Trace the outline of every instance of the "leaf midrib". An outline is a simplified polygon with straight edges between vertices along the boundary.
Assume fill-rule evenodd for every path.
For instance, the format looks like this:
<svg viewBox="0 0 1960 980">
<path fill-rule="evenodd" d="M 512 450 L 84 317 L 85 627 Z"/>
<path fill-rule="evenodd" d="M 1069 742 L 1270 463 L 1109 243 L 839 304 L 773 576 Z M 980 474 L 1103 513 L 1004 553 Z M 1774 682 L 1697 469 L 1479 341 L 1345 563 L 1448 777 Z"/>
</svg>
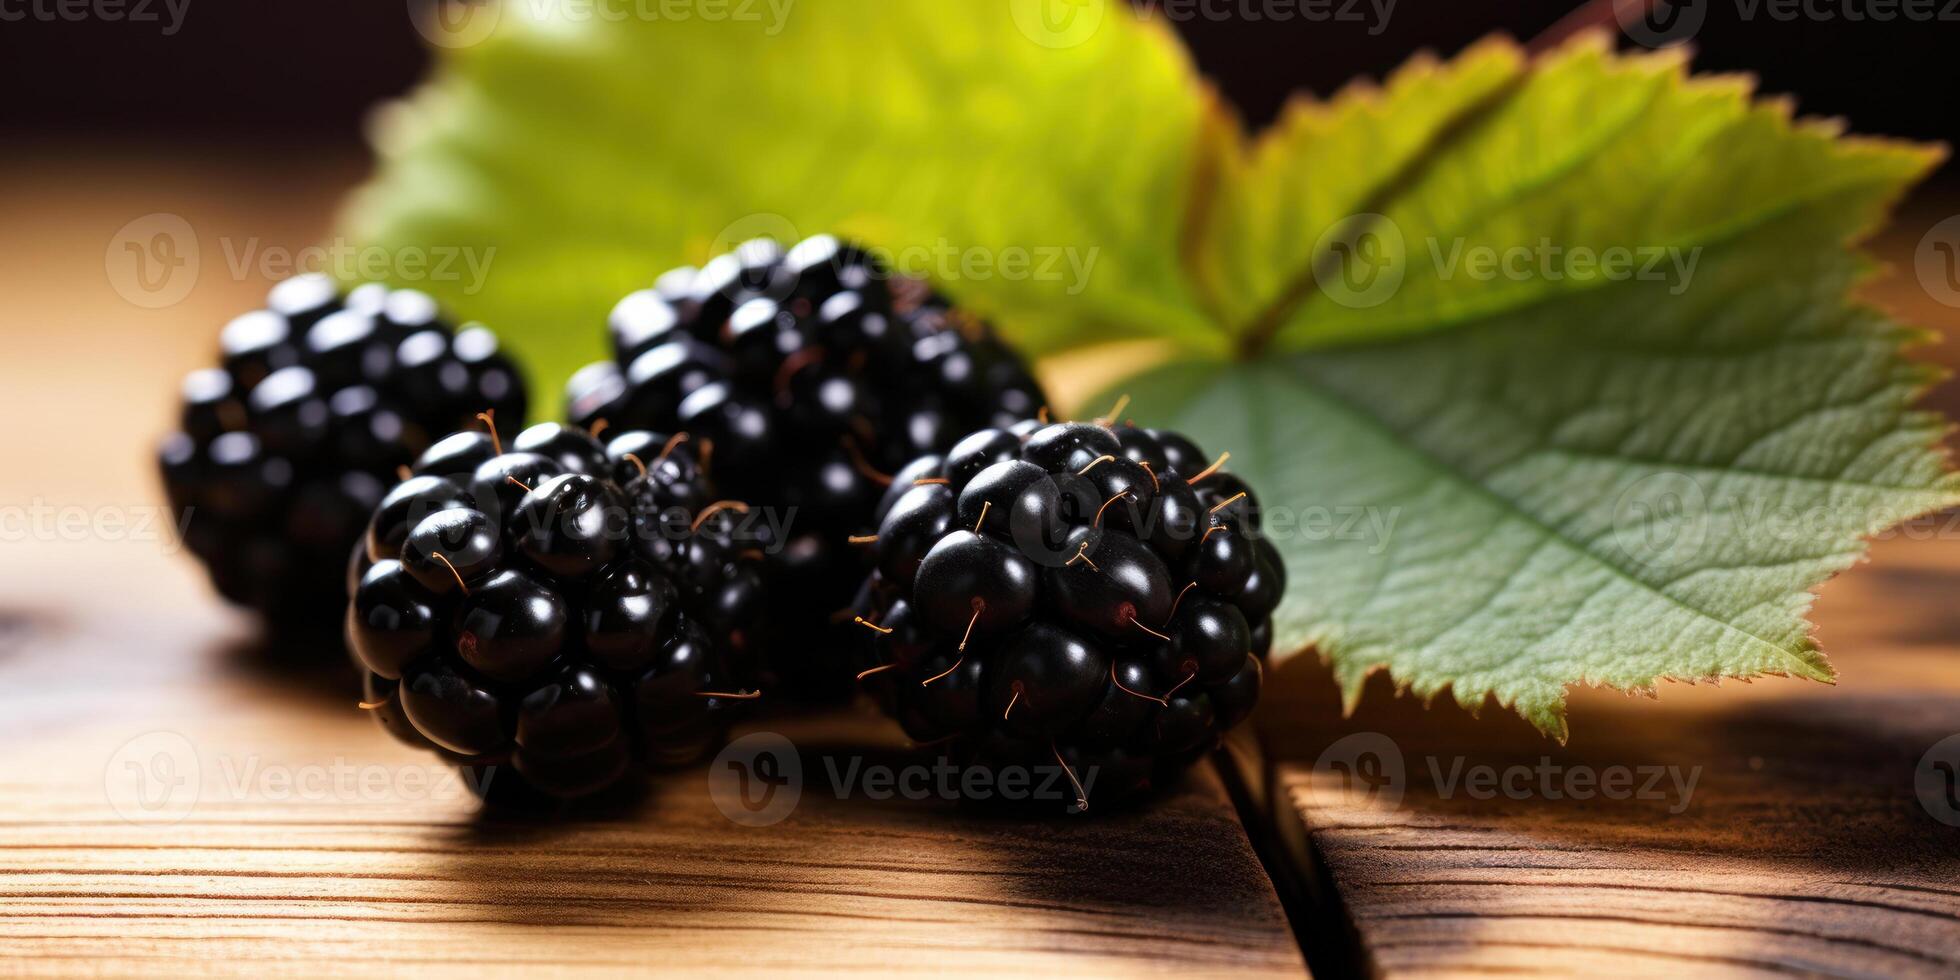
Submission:
<svg viewBox="0 0 1960 980">
<path fill-rule="evenodd" d="M 1407 164 L 1361 199 L 1356 214 L 1382 214 L 1412 188 L 1447 154 L 1470 139 L 1501 112 L 1534 76 L 1529 68 L 1439 125 L 1429 142 Z M 1823 184 L 1807 192 L 1687 232 L 1665 248 L 1708 248 L 1718 246 L 1822 199 L 1866 187 L 1887 185 L 1883 175 Z M 1242 330 L 1228 330 L 1228 335 L 1239 338 L 1240 359 L 1253 361 L 1282 336 L 1290 320 L 1311 301 L 1326 254 L 1310 255 L 1304 269 Z M 1572 156 L 1548 173 L 1518 185 L 1477 213 L 1486 215 L 1563 183 L 1563 178 L 1604 152 L 1655 109 L 1665 92 L 1659 89 L 1584 152 Z M 1480 308 L 1474 303 L 1463 305 L 1455 314 L 1425 321 L 1422 333 L 1464 328 L 1480 321 L 1521 314 L 1547 304 L 1616 284 L 1614 280 L 1603 277 L 1577 281 L 1568 288 L 1518 294 L 1514 300 Z M 1307 350 L 1369 343 L 1368 339 L 1359 338 L 1322 345 L 1301 345 L 1292 349 Z"/>
<path fill-rule="evenodd" d="M 1450 148 L 1463 140 L 1507 104 L 1530 81 L 1530 70 L 1519 72 L 1439 124 L 1419 149 L 1411 153 L 1404 164 L 1358 201 L 1354 215 L 1379 215 L 1396 199 L 1418 183 Z M 1229 335 L 1237 338 L 1242 359 L 1255 360 L 1271 345 L 1292 315 L 1310 296 L 1328 253 L 1316 250 L 1277 296 L 1241 330 L 1225 324 Z"/>
</svg>

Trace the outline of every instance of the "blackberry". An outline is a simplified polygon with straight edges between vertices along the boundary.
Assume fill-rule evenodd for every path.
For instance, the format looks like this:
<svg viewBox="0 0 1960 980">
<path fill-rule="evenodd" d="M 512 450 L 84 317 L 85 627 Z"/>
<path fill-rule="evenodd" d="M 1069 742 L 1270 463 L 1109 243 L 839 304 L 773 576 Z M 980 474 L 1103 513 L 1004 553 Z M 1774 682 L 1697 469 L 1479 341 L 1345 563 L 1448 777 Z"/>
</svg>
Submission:
<svg viewBox="0 0 1960 980">
<path fill-rule="evenodd" d="M 707 460 L 723 490 L 762 507 L 788 529 L 771 557 L 778 623 L 798 631 L 845 608 L 868 567 L 845 539 L 874 530 L 876 505 L 896 470 L 921 455 L 944 452 L 966 430 L 1028 418 L 1045 400 L 1030 372 L 984 323 L 952 307 L 919 279 L 894 274 L 864 249 L 821 234 L 786 249 L 770 239 L 751 240 L 697 268 L 676 269 L 618 302 L 609 319 L 613 359 L 583 368 L 568 385 L 568 417 L 579 426 L 605 419 L 614 425 L 688 432 L 713 454 Z M 833 632 L 815 644 L 807 633 L 777 644 L 770 664 L 784 686 L 809 698 L 848 693 L 847 649 L 853 638 Z"/>
<path fill-rule="evenodd" d="M 1277 550 L 1257 531 L 1258 506 L 1250 490 L 1182 437 L 1166 431 L 1083 423 L 1027 424 L 975 431 L 943 457 L 929 456 L 906 468 L 879 506 L 874 570 L 859 593 L 860 622 L 869 628 L 860 680 L 917 743 L 945 743 L 965 765 L 1053 772 L 1058 762 L 1089 792 L 1121 798 L 1174 775 L 1214 746 L 1218 735 L 1246 718 L 1255 704 L 1285 570 Z"/>
<path fill-rule="evenodd" d="M 604 444 L 581 430 L 545 423 L 523 430 L 505 451 L 494 432 L 462 431 L 431 446 L 375 509 L 352 558 L 353 591 L 344 622 L 348 645 L 367 682 L 365 708 L 402 741 L 434 750 L 472 772 L 493 801 L 535 802 L 584 796 L 612 787 L 638 768 L 689 762 L 720 744 L 733 707 L 758 695 L 747 689 L 749 630 L 762 604 L 757 552 L 741 530 L 742 505 L 716 501 L 687 440 L 643 431 L 619 432 Z"/>
<path fill-rule="evenodd" d="M 339 574 L 345 558 L 400 467 L 410 462 L 438 436 L 464 425 L 477 413 L 490 409 L 506 426 L 521 426 L 528 400 L 521 378 L 490 331 L 477 325 L 454 330 L 440 319 L 435 302 L 423 293 L 369 282 L 342 297 L 327 276 L 306 273 L 273 287 L 266 308 L 236 317 L 220 334 L 221 366 L 193 372 L 183 382 L 180 430 L 167 438 L 158 453 L 163 479 L 173 509 L 190 512 L 185 540 L 226 600 L 262 612 L 273 626 L 287 627 L 332 621 L 345 600 Z"/>
</svg>

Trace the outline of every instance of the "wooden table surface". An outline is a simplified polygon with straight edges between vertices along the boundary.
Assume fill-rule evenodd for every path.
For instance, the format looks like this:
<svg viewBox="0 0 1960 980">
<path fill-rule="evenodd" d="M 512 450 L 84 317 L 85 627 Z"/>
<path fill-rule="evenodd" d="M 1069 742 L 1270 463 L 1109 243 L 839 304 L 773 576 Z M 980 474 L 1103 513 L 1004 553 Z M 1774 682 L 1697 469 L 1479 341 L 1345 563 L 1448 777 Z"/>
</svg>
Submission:
<svg viewBox="0 0 1960 980">
<path fill-rule="evenodd" d="M 1493 703 L 1475 719 L 1444 697 L 1427 710 L 1376 676 L 1354 716 L 1343 719 L 1329 671 L 1306 657 L 1275 671 L 1262 702 L 1257 743 L 1236 755 L 1248 782 L 1266 788 L 1252 823 L 1269 829 L 1317 971 L 1406 975 L 1491 974 L 1960 976 L 1960 806 L 1951 783 L 1917 784 L 1920 769 L 1938 761 L 1960 769 L 1960 515 L 1947 512 L 1899 529 L 1876 543 L 1869 561 L 1827 584 L 1813 612 L 1820 640 L 1840 675 L 1834 686 L 1778 678 L 1714 685 L 1665 684 L 1655 700 L 1595 689 L 1572 692 L 1569 745 L 1560 748 Z M 1898 272 L 1867 286 L 1869 301 L 1946 336 L 1920 354 L 1953 366 L 1960 313 L 1921 290 L 1911 274 L 1912 252 L 1929 226 L 1960 210 L 1960 200 L 1924 194 L 1871 248 Z M 1601 799 L 1598 778 L 1618 767 L 1628 771 L 1622 799 Z M 1948 383 L 1928 399 L 1951 415 L 1960 414 L 1956 385 Z M 1476 798 L 1466 775 L 1481 768 L 1500 782 Z"/>
<path fill-rule="evenodd" d="M 1303 954 L 1217 771 L 1203 767 L 1175 794 L 1144 811 L 1047 821 L 984 814 L 945 803 L 832 797 L 820 760 L 917 763 L 890 726 L 864 713 L 759 718 L 751 727 L 787 735 L 803 752 L 806 786 L 794 813 L 771 827 L 739 826 L 714 808 L 703 767 L 660 782 L 647 798 L 562 824 L 487 818 L 432 757 L 392 742 L 358 709 L 343 672 L 273 669 L 246 620 L 214 601 L 191 561 L 133 528 L 158 505 L 149 449 L 168 418 L 176 379 L 208 355 L 217 326 L 263 299 L 264 279 L 231 274 L 239 260 L 323 238 L 337 192 L 359 176 L 354 162 L 304 153 L 114 158 L 29 149 L 0 168 L 10 278 L 0 331 L 15 356 L 0 358 L 0 408 L 12 422 L 3 449 L 22 464 L 0 476 L 0 972 L 44 975 L 371 974 L 380 966 L 452 974 L 652 971 L 794 973 L 866 968 L 1011 974 L 1303 974 Z M 105 252 L 123 224 L 156 211 L 183 216 L 198 237 L 201 272 L 184 302 L 152 312 L 127 303 L 104 273 Z M 96 525 L 108 513 L 133 526 L 111 534 Z M 63 510 L 91 527 L 63 532 Z"/>
<path fill-rule="evenodd" d="M 1478 721 L 1451 707 L 1427 711 L 1376 689 L 1354 717 L 1340 721 L 1331 682 L 1303 663 L 1264 708 L 1270 818 L 1280 822 L 1326 946 L 1381 974 L 1531 972 L 1667 975 L 1740 972 L 1888 976 L 1960 975 L 1960 827 L 1941 824 L 1915 791 L 1915 766 L 1934 745 L 1960 732 L 1960 661 L 1954 648 L 1960 569 L 1949 542 L 1889 542 L 1871 565 L 1835 582 L 1818 615 L 1843 680 L 1835 688 L 1780 680 L 1663 690 L 1658 702 L 1599 691 L 1575 699 L 1572 743 L 1562 749 L 1495 711 Z M 1368 751 L 1386 757 L 1401 797 L 1394 801 L 1342 772 Z M 1616 766 L 1626 769 L 1623 799 L 1600 799 L 1594 782 L 1572 783 L 1594 799 L 1568 796 L 1568 772 L 1604 773 Z M 1479 800 L 1464 780 L 1477 767 L 1519 773 Z M 1960 764 L 1960 738 L 1941 757 Z"/>
<path fill-rule="evenodd" d="M 1933 742 L 1960 729 L 1958 562 L 1942 539 L 1893 541 L 1830 588 L 1817 614 L 1844 681 L 1835 689 L 1791 682 L 1668 691 L 1659 703 L 1588 691 L 1575 696 L 1572 746 L 1560 750 L 1495 710 L 1479 721 L 1372 690 L 1355 718 L 1340 720 L 1324 669 L 1303 657 L 1276 670 L 1257 730 L 1235 740 L 1231 761 L 1199 769 L 1180 791 L 1140 812 L 1046 821 L 971 813 L 946 804 L 832 798 L 815 779 L 785 821 L 762 829 L 733 824 L 716 811 L 699 768 L 663 781 L 644 799 L 559 824 L 485 818 L 467 796 L 412 781 L 442 770 L 376 731 L 333 671 L 274 670 L 246 620 L 214 602 L 187 558 L 127 527 L 158 506 L 147 452 L 170 408 L 175 378 L 204 359 L 215 327 L 261 298 L 263 279 L 233 272 L 239 257 L 321 239 L 338 193 L 359 177 L 359 160 L 311 151 L 26 147 L 0 164 L 0 207 L 10 275 L 0 316 L 0 410 L 9 419 L 0 484 L 0 886 L 0 973 L 41 975 L 366 974 L 385 967 L 477 974 L 595 971 L 832 972 L 848 969 L 1109 975 L 1168 972 L 1267 974 L 1554 972 L 1823 972 L 1880 975 L 1960 973 L 1960 831 L 1934 822 L 1912 794 L 1912 766 Z M 1699 768 L 1695 791 L 1678 814 L 1670 800 L 1445 799 L 1426 768 L 1429 757 L 1477 764 Z M 105 250 L 124 223 L 157 211 L 183 216 L 198 234 L 204 269 L 184 301 L 159 311 L 130 305 L 104 274 Z M 909 759 L 887 725 L 861 712 L 761 718 L 750 727 L 788 735 L 806 758 Z M 1405 793 L 1394 808 L 1341 789 L 1323 753 L 1343 734 L 1379 732 L 1404 759 Z M 124 515 L 124 529 L 61 529 L 62 511 Z M 1921 323 L 1951 323 L 1955 311 L 1896 294 Z M 1063 387 L 1093 387 L 1086 361 L 1050 365 Z"/>
</svg>

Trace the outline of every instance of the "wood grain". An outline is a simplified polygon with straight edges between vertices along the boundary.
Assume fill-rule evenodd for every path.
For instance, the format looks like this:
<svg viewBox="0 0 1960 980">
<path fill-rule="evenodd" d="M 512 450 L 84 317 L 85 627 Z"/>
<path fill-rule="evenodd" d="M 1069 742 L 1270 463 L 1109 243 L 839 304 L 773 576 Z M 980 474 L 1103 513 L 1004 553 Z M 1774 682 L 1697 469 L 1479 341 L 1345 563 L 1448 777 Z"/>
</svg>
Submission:
<svg viewBox="0 0 1960 980">
<path fill-rule="evenodd" d="M 812 973 L 877 968 L 922 972 L 1299 974 L 1304 967 L 1279 904 L 1214 770 L 1145 812 L 1035 823 L 930 804 L 809 795 L 786 822 L 761 830 L 735 825 L 713 808 L 700 769 L 663 782 L 645 799 L 560 824 L 488 819 L 463 795 L 437 798 L 394 781 L 427 763 L 374 731 L 333 676 L 270 669 L 245 622 L 219 608 L 169 543 L 81 534 L 0 541 L 0 971 L 12 975 L 292 975 L 646 972 Z M 1587 691 L 1574 696 L 1570 746 L 1552 746 L 1500 709 L 1475 720 L 1449 705 L 1426 710 L 1379 684 L 1344 721 L 1325 669 L 1299 658 L 1273 672 L 1256 736 L 1237 740 L 1245 794 L 1270 821 L 1272 846 L 1297 863 L 1316 965 L 1326 972 L 1941 975 L 1960 973 L 1960 831 L 1933 822 L 1912 791 L 1911 769 L 1932 742 L 1960 729 L 1960 567 L 1947 532 L 1883 542 L 1869 565 L 1834 582 L 1818 608 L 1823 638 L 1843 676 L 1837 689 L 1789 682 L 1669 689 L 1658 703 Z M 0 412 L 14 420 L 0 503 L 134 512 L 155 502 L 146 452 L 170 399 L 169 378 L 202 361 L 213 326 L 259 300 L 263 280 L 227 274 L 224 248 L 299 246 L 316 239 L 359 162 L 330 156 L 171 157 L 120 164 L 30 150 L 0 162 L 1 236 L 26 263 L 0 315 Z M 1445 798 L 1425 761 L 1467 766 L 1676 767 L 1697 773 L 1693 794 L 1652 799 Z M 183 305 L 155 311 L 130 307 L 102 277 L 102 249 L 122 223 L 157 210 L 186 216 L 213 262 Z M 191 745 L 200 789 L 182 820 L 126 819 L 113 804 L 123 762 L 153 763 L 176 735 Z M 1341 736 L 1372 730 L 1394 739 L 1408 780 L 1399 806 L 1383 807 L 1347 792 L 1319 756 Z M 882 722 L 849 716 L 770 719 L 814 760 L 843 753 L 902 758 Z M 266 773 L 386 775 L 380 791 L 283 789 Z M 1058 390 L 1088 392 L 1104 379 L 1094 357 L 1058 365 Z M 1893 294 L 1921 324 L 1953 314 L 1907 288 Z M 1945 210 L 1884 244 L 1896 264 Z"/>
<path fill-rule="evenodd" d="M 1960 592 L 1960 558 L 1948 540 L 1882 542 L 1872 563 L 1832 583 L 1818 612 L 1823 640 L 1843 675 L 1837 687 L 1790 681 L 1666 688 L 1658 702 L 1595 691 L 1574 696 L 1570 745 L 1556 746 L 1495 705 L 1479 720 L 1445 704 L 1426 710 L 1377 682 L 1354 717 L 1340 721 L 1331 681 L 1319 664 L 1298 660 L 1279 671 L 1262 711 L 1262 750 L 1274 785 L 1268 804 L 1313 897 L 1307 916 L 1330 924 L 1318 936 L 1352 967 L 1387 976 L 1521 972 L 1663 975 L 1749 973 L 1854 976 L 1949 976 L 1960 974 L 1960 829 L 1938 822 L 1914 790 L 1915 767 L 1936 742 L 1960 732 L 1960 671 L 1952 597 Z M 1336 740 L 1368 731 L 1393 741 L 1388 771 L 1402 775 L 1399 802 L 1345 777 L 1356 744 Z M 1570 799 L 1563 773 L 1616 768 L 1629 769 L 1628 799 Z M 1474 799 L 1462 774 L 1480 766 L 1520 770 L 1519 792 Z M 1539 767 L 1555 767 L 1554 796 L 1544 790 Z M 1652 794 L 1639 794 L 1649 771 L 1661 774 Z M 1689 794 L 1677 790 L 1674 776 L 1694 779 Z"/>
<path fill-rule="evenodd" d="M 209 623 L 81 610 L 37 626 L 0 671 L 6 754 L 0 761 L 0 956 L 7 972 L 42 975 L 183 973 L 350 975 L 408 966 L 438 974 L 644 970 L 780 972 L 873 968 L 904 972 L 1137 974 L 1173 971 L 1298 975 L 1304 967 L 1272 890 L 1214 773 L 1203 769 L 1180 791 L 1146 810 L 1084 820 L 994 816 L 945 803 L 833 798 L 822 760 L 916 763 L 879 719 L 857 714 L 775 718 L 762 723 L 794 740 L 804 754 L 804 796 L 785 821 L 765 828 L 738 826 L 713 807 L 701 767 L 660 782 L 646 798 L 562 822 L 488 817 L 433 759 L 390 742 L 356 709 L 338 674 L 274 673 L 253 667 L 265 652 L 213 643 Z M 145 811 L 136 790 L 162 805 Z"/>
<path fill-rule="evenodd" d="M 661 781 L 647 797 L 560 823 L 489 818 L 424 755 L 393 743 L 358 711 L 343 674 L 275 668 L 285 651 L 255 648 L 250 624 L 220 606 L 168 539 L 53 530 L 0 540 L 0 975 L 71 976 L 668 973 L 803 974 L 877 969 L 913 973 L 1301 975 L 1305 968 L 1280 904 L 1214 771 L 1202 769 L 1180 790 L 1149 809 L 1070 820 L 989 815 L 947 803 L 831 797 L 822 759 L 914 762 L 882 720 L 861 715 L 768 717 L 757 723 L 794 739 L 807 765 L 804 797 L 788 819 L 764 829 L 732 824 L 711 804 L 703 767 Z M 0 360 L 0 411 L 18 422 L 7 449 L 19 464 L 0 473 L 0 505 L 17 514 L 34 505 L 135 517 L 158 502 L 148 456 L 180 373 L 205 358 L 218 324 L 261 300 L 264 280 L 229 275 L 224 249 L 298 247 L 323 233 L 333 197 L 359 170 L 346 158 L 160 158 L 121 166 L 30 149 L 0 164 L 7 251 L 28 263 L 0 318 L 0 335 L 19 356 Z M 156 210 L 182 214 L 198 232 L 206 263 L 192 295 L 177 307 L 143 311 L 121 300 L 103 276 L 102 251 L 122 223 Z M 153 785 L 151 811 L 132 792 Z"/>
</svg>

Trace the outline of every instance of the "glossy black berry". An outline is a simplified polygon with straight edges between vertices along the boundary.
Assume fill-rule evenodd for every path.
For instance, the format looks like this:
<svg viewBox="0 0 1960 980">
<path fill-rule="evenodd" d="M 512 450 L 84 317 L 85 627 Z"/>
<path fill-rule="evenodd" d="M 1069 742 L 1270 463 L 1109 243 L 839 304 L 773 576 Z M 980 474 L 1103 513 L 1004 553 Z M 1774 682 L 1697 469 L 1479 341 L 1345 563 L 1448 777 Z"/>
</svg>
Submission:
<svg viewBox="0 0 1960 980">
<path fill-rule="evenodd" d="M 486 431 L 475 429 L 457 432 L 442 438 L 422 452 L 417 458 L 412 469 L 415 474 L 443 477 L 468 476 L 481 464 L 499 455 L 501 451 L 496 440 Z"/>
<path fill-rule="evenodd" d="M 512 452 L 533 453 L 553 460 L 563 474 L 604 475 L 608 467 L 605 449 L 598 440 L 583 430 L 556 423 L 540 423 L 524 430 L 518 434 L 509 447 Z"/>
<path fill-rule="evenodd" d="M 1145 542 L 1115 529 L 1084 526 L 1072 530 L 1068 559 L 1044 569 L 1044 588 L 1056 613 L 1085 631 L 1120 646 L 1140 645 L 1156 637 L 1150 630 L 1153 624 L 1162 624 L 1170 614 L 1174 587 L 1168 566 Z"/>
<path fill-rule="evenodd" d="M 1213 524 L 1196 544 L 1186 566 L 1189 577 L 1210 593 L 1221 595 L 1234 596 L 1243 589 L 1247 578 L 1254 571 L 1254 555 L 1251 543 L 1229 525 Z"/>
<path fill-rule="evenodd" d="M 623 735 L 617 692 L 603 674 L 588 666 L 568 665 L 524 696 L 518 707 L 514 739 L 522 749 L 558 756 L 575 756 L 600 749 Z"/>
<path fill-rule="evenodd" d="M 1223 682 L 1208 688 L 1216 713 L 1216 722 L 1220 730 L 1229 729 L 1250 716 L 1256 704 L 1263 676 L 1262 656 L 1253 656 L 1242 661 L 1237 672 Z"/>
<path fill-rule="evenodd" d="M 1021 543 L 1028 552 L 1056 547 L 1062 537 L 1063 511 L 1062 491 L 1044 468 L 1024 460 L 1009 460 L 989 466 L 967 480 L 959 493 L 956 516 L 960 525 L 984 534 Z"/>
<path fill-rule="evenodd" d="M 871 536 L 917 477 L 900 469 L 921 456 L 955 450 L 952 497 L 982 468 L 1020 455 L 1020 438 L 1003 429 L 1040 409 L 1045 397 L 1024 365 L 984 324 L 954 309 L 921 281 L 894 274 L 864 249 L 825 234 L 786 247 L 766 240 L 749 241 L 697 268 L 675 270 L 619 301 L 608 320 L 614 360 L 580 370 L 567 388 L 568 416 L 575 427 L 605 419 L 616 427 L 688 433 L 695 463 L 709 470 L 725 493 L 767 511 L 785 531 L 765 550 L 776 601 L 771 621 L 781 626 L 770 663 L 786 687 L 810 697 L 847 693 L 849 634 L 805 635 L 800 624 L 830 621 L 874 564 L 911 568 L 923 557 L 924 549 L 852 547 L 846 539 Z M 909 533 L 939 530 L 936 494 L 912 498 Z M 957 448 L 961 435 L 983 426 L 997 427 Z M 1007 534 L 1011 508 L 993 518 Z"/>
<path fill-rule="evenodd" d="M 1258 700 L 1262 657 L 1272 644 L 1271 614 L 1285 588 L 1285 571 L 1278 551 L 1258 533 L 1256 502 L 1244 484 L 1210 463 L 1190 440 L 1166 431 L 1061 422 L 982 430 L 959 441 L 946 456 L 927 456 L 904 467 L 908 488 L 883 496 L 877 541 L 878 567 L 860 591 L 865 686 L 915 741 L 941 743 L 965 765 L 1037 771 L 1060 766 L 1098 795 L 1118 799 L 1175 774 L 1213 747 L 1221 733 L 1246 719 Z"/>
<path fill-rule="evenodd" d="M 444 594 L 482 579 L 498 566 L 503 556 L 502 529 L 483 513 L 473 509 L 453 508 L 435 512 L 422 519 L 407 536 L 400 550 L 402 566 L 424 589 L 437 594 Z"/>
<path fill-rule="evenodd" d="M 719 744 L 733 709 L 754 697 L 748 637 L 767 605 L 754 552 L 740 539 L 740 505 L 718 502 L 682 439 L 639 431 L 620 432 L 604 445 L 585 433 L 546 423 L 518 433 L 507 447 L 485 432 L 489 455 L 461 434 L 437 442 L 376 510 L 347 570 L 358 577 L 345 622 L 348 643 L 368 680 L 364 707 L 403 741 L 433 747 L 470 771 L 492 801 L 531 802 L 582 796 L 616 786 L 629 772 L 690 761 Z M 689 512 L 676 502 L 711 502 Z"/>
<path fill-rule="evenodd" d="M 987 672 L 989 714 L 997 710 L 1006 728 L 1019 736 L 1055 737 L 1084 719 L 1102 697 L 1108 685 L 1110 664 L 1105 650 L 1066 629 L 1036 621 L 999 640 Z"/>
<path fill-rule="evenodd" d="M 1022 448 L 1021 457 L 1051 472 L 1079 472 L 1104 455 L 1118 455 L 1124 450 L 1111 430 L 1089 423 L 1067 422 L 1044 426 L 1028 437 Z"/>
<path fill-rule="evenodd" d="M 183 383 L 179 427 L 158 455 L 172 507 L 189 512 L 185 538 L 223 597 L 265 614 L 271 627 L 300 629 L 344 608 L 343 575 L 350 549 L 364 536 L 370 562 L 394 555 L 416 523 L 434 511 L 473 504 L 453 486 L 431 492 L 428 483 L 388 493 L 400 468 L 423 456 L 425 473 L 439 477 L 467 471 L 487 455 L 488 436 L 478 432 L 437 448 L 437 439 L 488 410 L 514 434 L 527 410 L 522 381 L 487 330 L 473 327 L 456 334 L 438 318 L 434 301 L 422 293 L 367 283 L 343 297 L 329 279 L 309 273 L 274 286 L 265 309 L 241 315 L 224 328 L 218 340 L 221 367 L 195 371 Z"/>
<path fill-rule="evenodd" d="M 1213 513 L 1215 522 L 1243 530 L 1257 530 L 1258 501 L 1247 485 L 1230 473 L 1220 472 L 1205 481 L 1199 488 L 1199 497 L 1209 513 Z"/>
<path fill-rule="evenodd" d="M 347 638 L 354 655 L 374 674 L 390 680 L 399 678 L 405 665 L 433 651 L 438 627 L 434 597 L 420 588 L 398 560 L 388 559 L 373 564 L 362 576 L 348 609 Z"/>
<path fill-rule="evenodd" d="M 458 481 L 446 476 L 409 476 L 380 499 L 380 506 L 369 519 L 365 544 L 369 561 L 379 561 L 402 551 L 402 544 L 425 516 L 456 508 L 474 508 L 476 501 Z"/>
<path fill-rule="evenodd" d="M 1020 459 L 1021 440 L 1004 429 L 984 429 L 962 439 L 947 452 L 944 466 L 948 480 L 956 492 L 964 489 L 972 478 L 993 465 Z"/>
<path fill-rule="evenodd" d="M 466 672 L 462 667 L 445 658 L 429 657 L 410 664 L 396 693 L 404 715 L 424 738 L 450 752 L 468 756 L 489 754 L 504 748 L 508 740 L 502 719 L 504 706 L 497 692 L 488 683 Z"/>
<path fill-rule="evenodd" d="M 553 662 L 566 649 L 569 614 L 568 602 L 554 590 L 524 572 L 512 569 L 500 571 L 480 583 L 463 597 L 452 624 L 455 653 L 467 665 L 498 681 L 519 682 Z"/>
<path fill-rule="evenodd" d="M 679 615 L 680 595 L 671 578 L 644 560 L 632 559 L 615 563 L 598 576 L 588 589 L 582 611 L 585 649 L 595 663 L 609 670 L 631 672 L 650 665 L 664 638 L 671 634 L 675 618 Z"/>
<path fill-rule="evenodd" d="M 479 508 L 501 526 L 507 523 L 515 514 L 519 505 L 533 489 L 563 472 L 557 461 L 535 453 L 521 452 L 505 452 L 483 460 L 459 480 Z"/>
<path fill-rule="evenodd" d="M 630 514 L 625 495 L 612 480 L 569 472 L 539 482 L 518 501 L 511 522 L 515 529 L 517 547 L 534 565 L 561 579 L 580 579 L 608 566 L 630 546 Z"/>
<path fill-rule="evenodd" d="M 915 575 L 927 552 L 955 525 L 955 500 L 952 491 L 945 484 L 925 484 L 912 487 L 898 498 L 884 515 L 879 525 L 875 544 L 879 571 L 887 578 L 908 580 Z"/>
<path fill-rule="evenodd" d="M 1206 596 L 1185 599 L 1165 630 L 1172 641 L 1154 646 L 1163 673 L 1181 676 L 1195 673 L 1199 680 L 1215 684 L 1228 680 L 1243 666 L 1245 655 L 1251 648 L 1251 630 L 1244 614 L 1236 605 Z"/>
<path fill-rule="evenodd" d="M 1035 565 L 1008 544 L 961 529 L 950 532 L 932 547 L 920 564 L 915 580 L 914 602 L 928 624 L 942 633 L 973 631 L 981 637 L 1019 624 L 1031 613 L 1036 598 L 1039 579 Z"/>
</svg>

